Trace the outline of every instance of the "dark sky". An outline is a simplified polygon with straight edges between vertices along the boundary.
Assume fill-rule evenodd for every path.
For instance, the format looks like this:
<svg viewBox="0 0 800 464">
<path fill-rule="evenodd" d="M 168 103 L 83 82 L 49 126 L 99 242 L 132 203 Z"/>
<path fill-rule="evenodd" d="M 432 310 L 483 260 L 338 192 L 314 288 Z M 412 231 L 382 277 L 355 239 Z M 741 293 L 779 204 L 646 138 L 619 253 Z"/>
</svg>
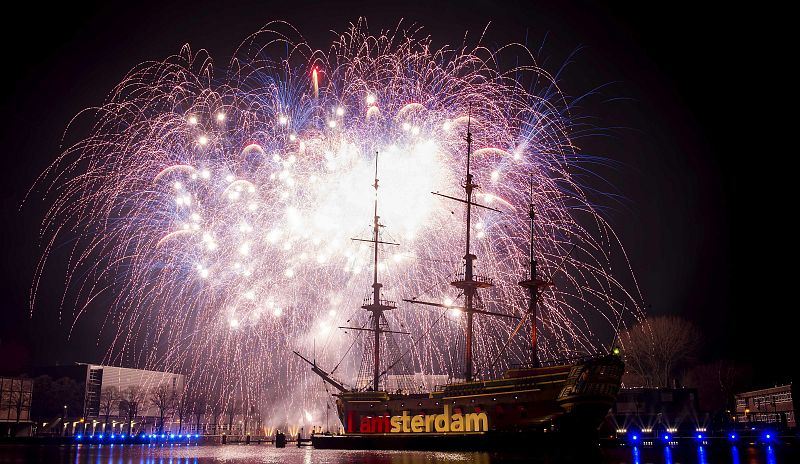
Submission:
<svg viewBox="0 0 800 464">
<path fill-rule="evenodd" d="M 4 150 L 2 193 L 2 317 L 0 325 L 0 367 L 83 360 L 99 361 L 103 352 L 95 346 L 97 328 L 89 321 L 78 326 L 71 340 L 66 338 L 69 321 L 57 322 L 58 281 L 44 286 L 44 302 L 30 317 L 27 300 L 39 251 L 36 236 L 45 206 L 36 196 L 23 206 L 23 197 L 45 167 L 58 155 L 61 136 L 71 117 L 83 108 L 102 103 L 110 89 L 136 64 L 176 53 L 184 42 L 206 50 L 223 66 L 242 39 L 273 19 L 285 19 L 295 25 L 315 47 L 326 48 L 335 31 L 364 15 L 375 30 L 393 26 L 400 18 L 421 24 L 437 43 L 459 43 L 466 29 L 476 35 L 491 20 L 488 45 L 517 41 L 541 48 L 544 67 L 556 71 L 573 51 L 580 49 L 562 77 L 562 89 L 575 96 L 609 83 L 582 111 L 597 118 L 598 127 L 615 127 L 610 135 L 580 142 L 582 149 L 617 161 L 619 166 L 602 174 L 611 183 L 603 188 L 622 197 L 609 202 L 609 219 L 622 238 L 652 314 L 678 314 L 695 322 L 702 329 L 705 360 L 727 357 L 755 365 L 758 384 L 787 380 L 786 353 L 794 352 L 794 329 L 788 318 L 796 304 L 789 298 L 793 244 L 782 204 L 790 199 L 781 138 L 786 132 L 776 114 L 778 102 L 785 97 L 784 78 L 769 57 L 780 43 L 771 42 L 769 12 L 711 11 L 668 2 L 654 6 L 519 2 L 448 2 L 425 5 L 412 2 L 193 2 L 61 3 L 53 7 L 28 1 L 17 16 L 20 29 L 3 29 L 2 137 Z"/>
</svg>

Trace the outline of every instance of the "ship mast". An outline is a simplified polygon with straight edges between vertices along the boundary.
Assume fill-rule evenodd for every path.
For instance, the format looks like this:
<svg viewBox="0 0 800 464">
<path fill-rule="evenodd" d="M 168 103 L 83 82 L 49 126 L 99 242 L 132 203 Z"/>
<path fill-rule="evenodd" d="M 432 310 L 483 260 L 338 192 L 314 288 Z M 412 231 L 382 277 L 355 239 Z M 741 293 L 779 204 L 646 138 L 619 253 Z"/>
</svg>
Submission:
<svg viewBox="0 0 800 464">
<path fill-rule="evenodd" d="M 471 225 L 472 197 L 474 189 L 480 187 L 473 182 L 473 177 L 470 170 L 472 147 L 471 118 L 468 119 L 466 140 L 467 144 L 466 175 L 464 184 L 466 211 L 466 227 L 465 254 L 463 258 L 465 263 L 464 272 L 460 279 L 453 281 L 451 285 L 463 291 L 465 298 L 466 328 L 465 336 L 464 373 L 465 381 L 471 381 L 473 377 L 473 321 L 478 288 L 488 288 L 494 285 L 489 277 L 478 276 L 474 275 L 474 263 L 477 258 L 471 251 Z"/>
<path fill-rule="evenodd" d="M 479 187 L 473 180 L 470 168 L 470 161 L 472 148 L 471 117 L 468 117 L 467 134 L 466 138 L 467 146 L 466 179 L 464 183 L 465 199 L 450 196 L 435 192 L 433 194 L 466 204 L 466 233 L 464 262 L 464 272 L 457 275 L 457 280 L 451 282 L 451 285 L 461 290 L 465 297 L 465 306 L 461 307 L 432 302 L 420 301 L 416 299 L 404 299 L 406 302 L 460 310 L 466 314 L 465 346 L 464 360 L 465 358 L 464 377 L 466 381 L 472 381 L 474 373 L 473 360 L 473 323 L 475 314 L 489 315 L 517 319 L 521 318 L 512 315 L 488 311 L 478 308 L 480 299 L 476 289 L 493 287 L 493 283 L 491 278 L 474 274 L 474 264 L 477 258 L 471 251 L 471 224 L 472 206 L 488 209 L 496 212 L 500 210 L 473 202 L 472 197 L 474 190 Z"/>
<path fill-rule="evenodd" d="M 519 282 L 519 285 L 528 290 L 528 314 L 531 320 L 532 363 L 532 367 L 540 367 L 540 361 L 538 355 L 537 311 L 540 289 L 554 285 L 551 281 L 543 279 L 538 276 L 537 262 L 534 253 L 534 236 L 535 219 L 536 215 L 533 200 L 533 179 L 531 175 L 530 184 L 530 195 L 529 210 L 528 214 L 530 222 L 530 236 L 529 245 L 530 267 L 528 279 Z"/>
<path fill-rule="evenodd" d="M 372 391 L 378 391 L 380 372 L 380 334 L 387 333 L 409 334 L 406 332 L 392 331 L 381 327 L 380 321 L 385 311 L 396 309 L 395 301 L 381 299 L 381 289 L 383 285 L 378 280 L 379 244 L 398 245 L 398 243 L 382 241 L 379 238 L 379 231 L 382 226 L 378 212 L 378 153 L 376 152 L 374 187 L 375 191 L 373 223 L 373 232 L 371 240 L 351 239 L 355 241 L 369 242 L 373 244 L 373 271 L 372 296 L 365 298 L 364 303 L 361 307 L 371 313 L 370 320 L 371 328 L 345 327 L 339 327 L 343 329 L 358 330 L 373 332 L 374 337 L 373 344 L 373 372 Z"/>
</svg>

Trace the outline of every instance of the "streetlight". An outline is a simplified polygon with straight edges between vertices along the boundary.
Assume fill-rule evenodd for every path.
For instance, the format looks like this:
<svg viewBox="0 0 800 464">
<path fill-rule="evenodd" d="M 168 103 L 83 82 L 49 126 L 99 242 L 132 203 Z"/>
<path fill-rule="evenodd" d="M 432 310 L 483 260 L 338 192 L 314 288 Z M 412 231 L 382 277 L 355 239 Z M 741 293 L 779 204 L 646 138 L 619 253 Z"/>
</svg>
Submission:
<svg viewBox="0 0 800 464">
<path fill-rule="evenodd" d="M 64 404 L 63 409 L 62 421 L 64 425 L 64 436 L 67 436 L 67 421 L 66 421 L 68 410 L 68 406 Z"/>
</svg>

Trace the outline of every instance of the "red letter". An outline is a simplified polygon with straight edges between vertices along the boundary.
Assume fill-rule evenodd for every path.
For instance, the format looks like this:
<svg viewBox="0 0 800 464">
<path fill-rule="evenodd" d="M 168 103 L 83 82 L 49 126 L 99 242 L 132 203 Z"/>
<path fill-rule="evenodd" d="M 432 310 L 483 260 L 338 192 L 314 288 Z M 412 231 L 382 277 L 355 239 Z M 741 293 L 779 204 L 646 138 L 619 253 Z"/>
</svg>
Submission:
<svg viewBox="0 0 800 464">
<path fill-rule="evenodd" d="M 371 423 L 370 418 L 366 417 L 362 417 L 361 419 L 360 428 L 360 432 L 363 433 L 370 433 L 372 432 L 371 427 Z"/>
</svg>

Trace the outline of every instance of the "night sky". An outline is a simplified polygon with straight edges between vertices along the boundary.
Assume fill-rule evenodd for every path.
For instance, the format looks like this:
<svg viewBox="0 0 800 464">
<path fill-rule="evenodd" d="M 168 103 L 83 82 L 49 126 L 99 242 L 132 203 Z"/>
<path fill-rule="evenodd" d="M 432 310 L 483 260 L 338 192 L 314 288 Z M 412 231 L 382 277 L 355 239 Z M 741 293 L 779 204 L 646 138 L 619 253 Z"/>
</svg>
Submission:
<svg viewBox="0 0 800 464">
<path fill-rule="evenodd" d="M 798 361 L 792 361 L 795 329 L 788 319 L 795 309 L 791 267 L 794 248 L 789 202 L 791 146 L 783 144 L 788 124 L 777 117 L 778 102 L 788 96 L 783 76 L 767 52 L 776 48 L 760 12 L 701 11 L 668 3 L 659 12 L 651 6 L 603 6 L 596 4 L 554 2 L 548 6 L 515 1 L 499 6 L 491 2 L 447 2 L 435 6 L 411 3 L 273 2 L 199 2 L 72 4 L 65 2 L 50 8 L 29 1 L 15 20 L 26 27 L 3 29 L 2 116 L 3 167 L 2 174 L 2 316 L 0 323 L 0 368 L 13 369 L 30 364 L 81 361 L 100 362 L 104 349 L 96 347 L 98 317 L 82 319 L 68 341 L 69 317 L 59 323 L 57 304 L 62 292 L 57 274 L 45 281 L 42 299 L 31 317 L 27 299 L 39 253 L 37 234 L 46 206 L 35 191 L 24 205 L 23 200 L 36 178 L 60 152 L 61 137 L 72 116 L 84 108 L 102 103 L 113 86 L 137 63 L 177 53 L 184 43 L 207 49 L 220 67 L 225 65 L 237 44 L 272 19 L 286 19 L 299 29 L 314 48 L 327 48 L 334 34 L 365 15 L 373 32 L 394 26 L 400 18 L 421 25 L 437 44 L 459 44 L 466 30 L 474 37 L 491 21 L 486 43 L 491 46 L 516 41 L 541 49 L 541 65 L 554 72 L 577 50 L 560 79 L 563 91 L 575 97 L 605 85 L 581 110 L 594 118 L 605 135 L 578 141 L 582 150 L 615 161 L 615 168 L 604 170 L 607 215 L 626 248 L 651 314 L 678 314 L 696 323 L 703 332 L 702 360 L 726 358 L 754 365 L 757 385 L 796 379 Z"/>
</svg>

